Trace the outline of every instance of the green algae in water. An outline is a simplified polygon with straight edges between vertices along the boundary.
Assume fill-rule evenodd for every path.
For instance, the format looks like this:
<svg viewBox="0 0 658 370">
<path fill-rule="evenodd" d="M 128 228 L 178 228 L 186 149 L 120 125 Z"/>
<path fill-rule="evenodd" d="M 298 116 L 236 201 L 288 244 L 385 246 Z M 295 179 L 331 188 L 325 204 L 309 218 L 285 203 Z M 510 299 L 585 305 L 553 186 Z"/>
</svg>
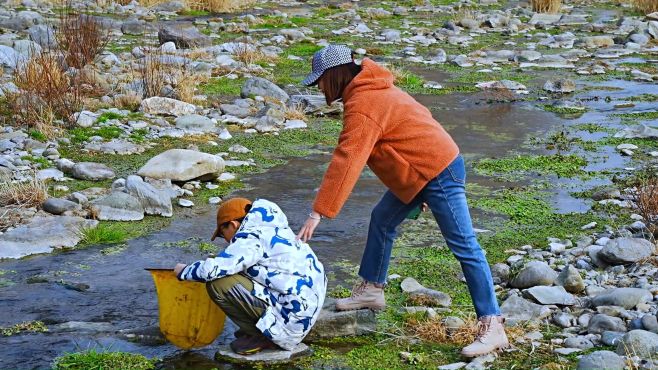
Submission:
<svg viewBox="0 0 658 370">
<path fill-rule="evenodd" d="M 8 327 L 0 328 L 0 333 L 4 336 L 11 336 L 19 333 L 26 332 L 48 332 L 48 329 L 45 324 L 41 321 L 27 321 Z"/>
<path fill-rule="evenodd" d="M 564 155 L 556 154 L 554 155 L 517 155 L 512 157 L 497 159 L 481 159 L 475 163 L 475 168 L 478 173 L 483 175 L 506 174 L 526 174 L 530 173 L 549 174 L 554 174 L 560 177 L 572 177 L 587 174 L 582 168 L 587 165 L 587 160 L 576 155 Z"/>
<path fill-rule="evenodd" d="M 136 370 L 149 370 L 154 369 L 156 360 L 146 358 L 142 355 L 122 352 L 99 352 L 92 349 L 83 352 L 69 353 L 57 358 L 54 362 L 53 370 L 83 370 L 96 369 L 100 370 L 107 369 Z"/>
</svg>

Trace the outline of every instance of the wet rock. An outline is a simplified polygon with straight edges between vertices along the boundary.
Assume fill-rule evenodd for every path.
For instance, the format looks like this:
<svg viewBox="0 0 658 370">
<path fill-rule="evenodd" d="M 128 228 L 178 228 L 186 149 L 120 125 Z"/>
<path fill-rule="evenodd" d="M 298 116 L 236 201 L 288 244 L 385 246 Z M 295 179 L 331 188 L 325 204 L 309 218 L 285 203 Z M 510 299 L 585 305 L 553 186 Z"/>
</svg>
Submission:
<svg viewBox="0 0 658 370">
<path fill-rule="evenodd" d="M 503 263 L 497 263 L 492 266 L 491 269 L 492 276 L 495 284 L 500 284 L 506 282 L 509 278 L 510 272 L 510 268 L 507 264 Z"/>
<path fill-rule="evenodd" d="M 582 336 L 576 336 L 578 337 L 574 337 L 566 338 L 564 342 L 563 343 L 564 346 L 570 348 L 577 348 L 583 350 L 589 349 L 594 347 L 594 345 L 591 341 L 591 340 L 586 337 Z"/>
<path fill-rule="evenodd" d="M 64 332 L 87 333 L 107 333 L 114 332 L 115 328 L 109 323 L 105 322 L 90 322 L 72 321 L 66 322 L 49 326 L 49 332 Z"/>
<path fill-rule="evenodd" d="M 616 138 L 658 138 L 658 129 L 653 128 L 648 126 L 644 124 L 640 124 L 635 126 L 626 128 L 621 131 L 617 132 L 614 136 Z"/>
<path fill-rule="evenodd" d="M 506 323 L 510 325 L 514 325 L 531 320 L 540 320 L 549 316 L 551 311 L 548 307 L 536 304 L 517 296 L 510 296 L 500 307 L 502 315 L 506 318 Z"/>
<path fill-rule="evenodd" d="M 553 304 L 558 305 L 573 305 L 577 303 L 574 296 L 569 293 L 561 286 L 536 286 L 531 288 L 524 290 L 523 294 L 525 298 L 530 298 L 539 303 L 545 305 L 549 305 Z"/>
<path fill-rule="evenodd" d="M 162 345 L 167 343 L 166 338 L 162 334 L 160 330 L 159 326 L 149 326 L 149 327 L 134 329 L 123 329 L 118 331 L 117 336 L 122 339 L 135 343 L 148 346 L 157 346 Z"/>
<path fill-rule="evenodd" d="M 633 356 L 638 356 L 641 358 L 648 358 L 656 356 L 658 352 L 658 334 L 643 330 L 634 330 L 625 334 L 623 338 L 617 343 L 616 353 L 620 355 Z"/>
<path fill-rule="evenodd" d="M 289 98 L 288 94 L 275 84 L 265 78 L 254 77 L 247 80 L 241 90 L 241 97 L 245 98 L 253 96 L 258 96 L 274 98 L 282 102 L 287 102 Z"/>
<path fill-rule="evenodd" d="M 609 47 L 614 45 L 614 41 L 612 37 L 605 35 L 595 36 L 584 37 L 582 40 L 584 47 L 589 48 L 596 48 Z"/>
<path fill-rule="evenodd" d="M 620 332 L 608 331 L 604 331 L 601 335 L 601 342 L 606 345 L 611 346 L 616 346 L 626 333 Z"/>
<path fill-rule="evenodd" d="M 376 318 L 374 312 L 370 310 L 340 311 L 335 311 L 335 300 L 331 298 L 326 298 L 323 308 L 315 324 L 306 338 L 306 340 L 311 341 L 346 336 L 362 335 L 371 333 L 376 330 Z"/>
<path fill-rule="evenodd" d="M 597 314 L 592 317 L 589 322 L 588 327 L 588 332 L 591 334 L 599 334 L 606 331 L 626 332 L 626 327 L 622 319 L 617 317 L 613 317 L 603 314 Z"/>
<path fill-rule="evenodd" d="M 143 113 L 158 115 L 167 115 L 180 116 L 191 115 L 196 112 L 196 106 L 192 104 L 169 98 L 163 97 L 152 97 L 143 100 L 140 104 L 140 109 Z"/>
<path fill-rule="evenodd" d="M 476 84 L 476 87 L 483 89 L 496 89 L 519 90 L 527 90 L 526 86 L 518 82 L 509 80 L 503 80 L 499 81 L 493 81 L 483 82 Z"/>
<path fill-rule="evenodd" d="M 644 329 L 651 332 L 656 333 L 658 333 L 658 321 L 655 315 L 647 314 L 642 317 L 641 322 Z"/>
<path fill-rule="evenodd" d="M 404 279 L 401 285 L 402 290 L 409 295 L 409 300 L 413 302 L 420 302 L 423 304 L 428 304 L 443 307 L 449 307 L 451 304 L 451 300 L 450 296 L 442 292 L 430 289 L 423 286 L 414 279 L 410 277 Z"/>
<path fill-rule="evenodd" d="M 139 176 L 157 179 L 169 179 L 173 181 L 186 181 L 194 179 L 207 177 L 213 179 L 220 175 L 224 168 L 224 161 L 218 156 L 196 151 L 183 149 L 171 149 L 151 158 L 138 172 Z"/>
<path fill-rule="evenodd" d="M 655 251 L 655 244 L 643 238 L 618 238 L 613 240 L 612 240 L 599 252 L 599 256 L 611 264 L 624 264 L 636 262 L 652 255 Z"/>
<path fill-rule="evenodd" d="M 106 196 L 91 202 L 95 213 L 99 220 L 120 221 L 131 221 L 142 220 L 144 217 L 144 210 L 139 200 L 131 195 L 122 192 L 116 191 Z"/>
<path fill-rule="evenodd" d="M 32 254 L 49 253 L 55 248 L 66 247 L 74 247 L 81 240 L 82 236 L 80 230 L 86 228 L 93 228 L 97 226 L 98 221 L 92 220 L 87 220 L 80 217 L 66 216 L 36 216 L 27 224 L 19 226 L 12 230 L 6 232 L 0 236 L 0 259 L 5 258 L 18 258 Z"/>
<path fill-rule="evenodd" d="M 510 285 L 515 288 L 523 289 L 539 285 L 552 285 L 558 274 L 549 267 L 545 262 L 537 261 L 531 261 L 521 270 L 515 278 L 511 280 Z"/>
<path fill-rule="evenodd" d="M 269 364 L 284 363 L 303 356 L 311 354 L 312 350 L 308 346 L 303 343 L 299 343 L 292 351 L 280 350 L 265 350 L 248 356 L 236 354 L 228 345 L 220 345 L 215 356 L 216 360 L 224 362 L 237 363 L 264 363 Z"/>
<path fill-rule="evenodd" d="M 158 39 L 161 45 L 167 42 L 174 42 L 177 48 L 185 48 L 204 47 L 212 45 L 212 39 L 204 34 L 200 33 L 196 27 L 190 24 L 176 23 L 178 24 L 167 24 L 162 26 L 158 32 Z"/>
<path fill-rule="evenodd" d="M 611 351 L 596 351 L 581 357 L 578 363 L 577 370 L 598 370 L 602 369 L 611 370 L 623 370 L 626 364 L 623 358 Z"/>
<path fill-rule="evenodd" d="M 573 80 L 567 79 L 559 79 L 557 80 L 549 80 L 544 84 L 543 89 L 550 92 L 557 93 L 570 93 L 576 91 L 576 84 Z"/>
<path fill-rule="evenodd" d="M 214 122 L 210 119 L 204 116 L 194 114 L 192 115 L 187 115 L 176 118 L 175 123 L 176 127 L 184 130 L 189 132 L 198 133 L 216 132 L 217 128 Z"/>
<path fill-rule="evenodd" d="M 194 206 L 194 204 L 192 201 L 185 199 L 179 199 L 178 202 L 179 206 L 189 208 Z"/>
<path fill-rule="evenodd" d="M 47 169 L 39 170 L 36 175 L 37 178 L 44 181 L 47 180 L 52 180 L 59 181 L 64 179 L 64 173 L 61 171 L 57 169 L 53 168 L 49 168 Z"/>
<path fill-rule="evenodd" d="M 171 217 L 173 214 L 173 209 L 170 196 L 167 192 L 157 189 L 152 185 L 143 181 L 143 180 L 140 176 L 130 175 L 126 180 L 125 187 L 127 192 L 139 200 L 144 209 L 144 212 L 148 215 L 160 215 L 166 217 Z"/>
<path fill-rule="evenodd" d="M 610 306 L 619 306 L 627 309 L 631 309 L 641 303 L 649 302 L 653 300 L 653 297 L 648 290 L 636 288 L 613 288 L 606 290 L 592 298 L 591 302 L 594 307 L 607 305 Z"/>
<path fill-rule="evenodd" d="M 576 294 L 582 292 L 585 288 L 584 282 L 578 270 L 572 265 L 567 265 L 558 275 L 555 281 L 555 285 L 563 286 L 566 291 L 572 293 Z"/>
<path fill-rule="evenodd" d="M 57 198 L 48 198 L 42 205 L 42 209 L 47 212 L 55 215 L 59 215 L 65 212 L 69 211 L 78 210 L 82 207 L 77 203 L 68 200 Z"/>
<path fill-rule="evenodd" d="M 552 321 L 558 326 L 563 328 L 567 328 L 573 326 L 573 322 L 575 321 L 575 318 L 571 315 L 567 313 L 563 312 L 558 312 L 553 316 Z"/>
<path fill-rule="evenodd" d="M 114 178 L 115 174 L 113 170 L 104 164 L 92 162 L 81 162 L 75 164 L 71 170 L 71 174 L 74 178 L 82 180 L 95 181 L 100 181 Z"/>
</svg>

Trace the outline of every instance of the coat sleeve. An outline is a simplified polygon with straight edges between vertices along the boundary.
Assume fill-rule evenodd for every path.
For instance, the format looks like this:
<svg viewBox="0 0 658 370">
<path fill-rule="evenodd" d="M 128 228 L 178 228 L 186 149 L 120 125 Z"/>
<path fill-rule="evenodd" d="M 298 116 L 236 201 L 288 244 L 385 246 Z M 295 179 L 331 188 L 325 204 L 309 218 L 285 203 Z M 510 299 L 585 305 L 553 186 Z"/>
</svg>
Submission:
<svg viewBox="0 0 658 370">
<path fill-rule="evenodd" d="M 313 210 L 327 217 L 333 218 L 337 216 L 356 183 L 376 143 L 382 135 L 382 130 L 380 126 L 363 114 L 353 113 L 344 117 L 344 127 L 340 134 L 338 144 L 334 152 L 329 166 L 325 174 L 313 206 Z"/>
<path fill-rule="evenodd" d="M 259 235 L 252 232 L 240 232 L 235 235 L 234 240 L 227 248 L 216 257 L 198 261 L 191 264 L 185 267 L 178 276 L 178 280 L 188 280 L 202 282 L 211 281 L 228 275 L 232 275 L 242 271 L 254 265 L 259 261 L 263 254 L 263 247 Z"/>
</svg>

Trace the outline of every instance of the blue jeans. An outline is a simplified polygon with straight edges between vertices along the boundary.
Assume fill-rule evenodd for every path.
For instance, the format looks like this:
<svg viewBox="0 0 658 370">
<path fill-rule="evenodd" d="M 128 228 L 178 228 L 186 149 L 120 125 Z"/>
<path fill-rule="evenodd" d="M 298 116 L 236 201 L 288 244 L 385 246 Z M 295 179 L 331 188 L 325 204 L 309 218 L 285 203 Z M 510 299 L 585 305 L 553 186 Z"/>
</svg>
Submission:
<svg viewBox="0 0 658 370">
<path fill-rule="evenodd" d="M 398 226 L 412 210 L 423 202 L 427 203 L 435 218 L 448 246 L 459 261 L 478 317 L 501 314 L 494 291 L 490 268 L 483 252 L 476 238 L 469 212 L 465 192 L 465 169 L 463 157 L 459 155 L 450 165 L 435 178 L 431 180 L 409 204 L 404 203 L 388 190 L 372 211 L 365 251 L 361 263 L 359 274 L 366 281 L 382 284 L 386 282 L 391 253 Z"/>
</svg>

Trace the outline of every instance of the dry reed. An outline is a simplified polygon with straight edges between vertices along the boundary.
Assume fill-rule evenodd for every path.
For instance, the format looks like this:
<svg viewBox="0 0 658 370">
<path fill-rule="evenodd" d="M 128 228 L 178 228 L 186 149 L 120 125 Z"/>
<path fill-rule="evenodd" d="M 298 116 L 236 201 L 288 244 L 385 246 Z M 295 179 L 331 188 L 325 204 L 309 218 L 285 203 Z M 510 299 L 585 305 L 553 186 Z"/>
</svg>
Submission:
<svg viewBox="0 0 658 370">
<path fill-rule="evenodd" d="M 92 63 L 97 56 L 104 50 L 110 40 L 109 32 L 106 31 L 98 18 L 84 14 L 79 14 L 72 12 L 69 4 L 60 11 L 59 19 L 60 23 L 55 36 L 65 56 L 65 60 L 68 66 L 80 69 L 86 65 Z"/>
<path fill-rule="evenodd" d="M 176 63 L 169 63 L 166 56 L 160 48 L 149 49 L 144 46 L 145 57 L 141 59 L 138 71 L 139 77 L 142 84 L 143 98 L 166 95 L 164 96 L 173 95 L 178 99 L 187 102 L 192 102 L 194 98 L 197 86 L 207 81 L 208 77 L 207 75 L 195 72 L 188 62 L 182 64 Z M 163 94 L 167 86 L 173 87 L 173 94 Z"/>
<path fill-rule="evenodd" d="M 260 50 L 253 46 L 245 43 L 239 43 L 234 49 L 232 54 L 235 59 L 243 63 L 248 66 L 261 62 L 270 62 L 276 59 L 275 58 L 265 54 Z"/>
<path fill-rule="evenodd" d="M 33 174 L 30 180 L 23 182 L 14 181 L 12 182 L 5 178 L 0 180 L 0 207 L 9 206 L 19 207 L 23 208 L 38 207 L 48 198 L 47 187 L 43 181 L 39 180 L 35 174 Z"/>
<path fill-rule="evenodd" d="M 556 13 L 560 10 L 561 6 L 561 0 L 531 0 L 532 10 L 539 13 Z"/>
<path fill-rule="evenodd" d="M 421 320 L 411 317 L 405 324 L 406 331 L 419 338 L 426 341 L 440 343 L 448 343 L 462 346 L 470 344 L 474 341 L 479 329 L 478 324 L 474 317 L 471 316 L 464 319 L 466 325 L 457 329 L 448 328 L 440 318 L 428 319 Z M 521 336 L 525 333 L 521 327 L 509 327 L 505 330 L 511 341 Z"/>
<path fill-rule="evenodd" d="M 636 10 L 644 14 L 649 14 L 654 12 L 658 12 L 658 0 L 631 0 L 631 3 Z"/>
<path fill-rule="evenodd" d="M 642 216 L 647 227 L 651 233 L 656 234 L 658 231 L 658 177 L 654 175 L 638 180 L 635 190 L 632 194 L 632 199 L 637 210 L 638 214 Z"/>
<path fill-rule="evenodd" d="M 285 107 L 284 113 L 287 120 L 301 120 L 305 121 L 308 119 L 306 115 L 305 110 L 303 105 L 298 103 L 293 103 Z"/>
</svg>

